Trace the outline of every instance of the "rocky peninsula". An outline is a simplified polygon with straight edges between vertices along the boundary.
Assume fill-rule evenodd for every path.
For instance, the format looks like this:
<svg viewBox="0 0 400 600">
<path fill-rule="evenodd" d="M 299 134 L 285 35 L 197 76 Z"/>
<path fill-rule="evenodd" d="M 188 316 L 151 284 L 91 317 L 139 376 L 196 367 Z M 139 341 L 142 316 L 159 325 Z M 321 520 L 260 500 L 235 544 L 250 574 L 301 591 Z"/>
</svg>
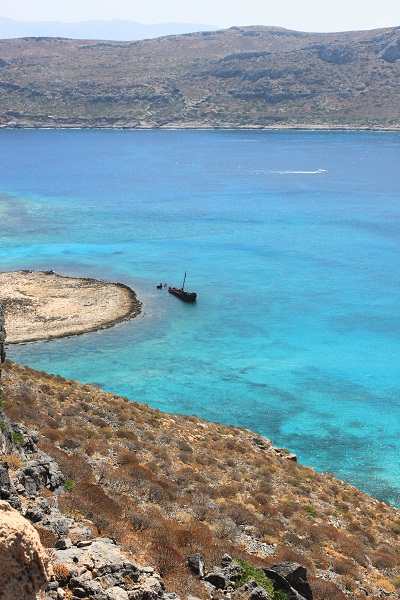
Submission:
<svg viewBox="0 0 400 600">
<path fill-rule="evenodd" d="M 25 271 L 20 271 L 0 273 L 0 300 L 4 303 L 5 315 L 5 325 L 7 333 L 7 343 L 24 343 L 80 334 L 108 327 L 137 316 L 141 311 L 141 304 L 133 290 L 121 283 L 111 283 L 93 279 L 61 276 L 51 271 Z"/>
</svg>

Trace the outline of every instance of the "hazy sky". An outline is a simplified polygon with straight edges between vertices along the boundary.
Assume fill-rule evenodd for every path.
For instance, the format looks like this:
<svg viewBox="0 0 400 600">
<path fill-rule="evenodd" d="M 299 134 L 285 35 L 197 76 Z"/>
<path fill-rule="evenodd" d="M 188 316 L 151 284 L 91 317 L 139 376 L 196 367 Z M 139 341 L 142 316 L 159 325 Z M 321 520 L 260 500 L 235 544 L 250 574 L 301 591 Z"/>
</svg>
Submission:
<svg viewBox="0 0 400 600">
<path fill-rule="evenodd" d="M 208 24 L 223 28 L 235 25 L 257 25 L 280 26 L 301 31 L 338 31 L 376 28 L 400 25 L 400 0 L 201 0 L 15 0 L 0 0 L 0 16 L 26 21 L 52 20 L 70 22 L 86 20 L 108 20 L 118 18 L 150 24 L 170 22 L 180 22 Z"/>
</svg>

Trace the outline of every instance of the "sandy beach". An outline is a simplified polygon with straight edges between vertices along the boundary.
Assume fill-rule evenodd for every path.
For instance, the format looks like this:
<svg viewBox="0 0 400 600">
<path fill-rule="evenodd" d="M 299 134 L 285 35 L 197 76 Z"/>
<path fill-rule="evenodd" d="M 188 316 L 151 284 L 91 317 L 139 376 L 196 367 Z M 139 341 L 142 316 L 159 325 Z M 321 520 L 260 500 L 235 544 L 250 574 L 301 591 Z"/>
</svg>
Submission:
<svg viewBox="0 0 400 600">
<path fill-rule="evenodd" d="M 141 313 L 141 304 L 133 290 L 122 284 L 84 278 L 76 278 L 59 275 L 51 271 L 17 271 L 0 273 L 0 299 L 5 305 L 5 326 L 7 334 L 6 343 L 24 343 L 80 334 L 108 327 L 125 320 L 133 318 Z"/>
</svg>

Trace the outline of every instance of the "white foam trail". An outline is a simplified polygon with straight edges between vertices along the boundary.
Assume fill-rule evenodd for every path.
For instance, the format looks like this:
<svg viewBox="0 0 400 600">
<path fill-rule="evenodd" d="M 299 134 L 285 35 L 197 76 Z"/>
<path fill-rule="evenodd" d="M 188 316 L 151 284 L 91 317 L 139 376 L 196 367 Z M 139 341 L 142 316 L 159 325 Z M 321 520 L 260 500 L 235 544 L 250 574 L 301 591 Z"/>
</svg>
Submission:
<svg viewBox="0 0 400 600">
<path fill-rule="evenodd" d="M 325 169 L 318 169 L 316 170 L 309 171 L 301 170 L 282 170 L 267 171 L 266 174 L 321 174 L 327 172 Z"/>
</svg>

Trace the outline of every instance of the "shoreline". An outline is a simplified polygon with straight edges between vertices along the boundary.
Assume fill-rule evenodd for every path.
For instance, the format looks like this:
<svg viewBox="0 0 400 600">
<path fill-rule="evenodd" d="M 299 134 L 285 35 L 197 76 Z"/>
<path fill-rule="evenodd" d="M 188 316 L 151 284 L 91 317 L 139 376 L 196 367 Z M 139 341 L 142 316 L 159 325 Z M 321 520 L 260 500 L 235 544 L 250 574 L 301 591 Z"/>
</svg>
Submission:
<svg viewBox="0 0 400 600">
<path fill-rule="evenodd" d="M 400 126 L 385 127 L 377 125 L 375 126 L 370 125 L 360 126 L 324 124 L 286 124 L 279 125 L 275 124 L 270 126 L 260 125 L 245 125 L 241 126 L 227 125 L 213 125 L 215 126 L 197 124 L 165 125 L 156 126 L 151 124 L 134 126 L 130 125 L 119 125 L 111 126 L 93 125 L 65 124 L 61 125 L 53 124 L 31 125 L 17 124 L 13 125 L 0 123 L 0 130 L 93 130 L 116 131 L 120 130 L 143 131 L 153 131 L 155 130 L 168 131 L 276 131 L 339 132 L 370 132 L 395 133 L 400 132 Z"/>
<path fill-rule="evenodd" d="M 6 344 L 23 344 L 74 336 L 109 328 L 119 323 L 130 320 L 141 314 L 142 305 L 133 289 L 123 283 L 111 282 L 89 278 L 80 278 L 61 275 L 51 271 L 39 271 L 21 270 L 0 273 L 0 298 L 5 308 L 5 328 L 7 333 Z"/>
</svg>

